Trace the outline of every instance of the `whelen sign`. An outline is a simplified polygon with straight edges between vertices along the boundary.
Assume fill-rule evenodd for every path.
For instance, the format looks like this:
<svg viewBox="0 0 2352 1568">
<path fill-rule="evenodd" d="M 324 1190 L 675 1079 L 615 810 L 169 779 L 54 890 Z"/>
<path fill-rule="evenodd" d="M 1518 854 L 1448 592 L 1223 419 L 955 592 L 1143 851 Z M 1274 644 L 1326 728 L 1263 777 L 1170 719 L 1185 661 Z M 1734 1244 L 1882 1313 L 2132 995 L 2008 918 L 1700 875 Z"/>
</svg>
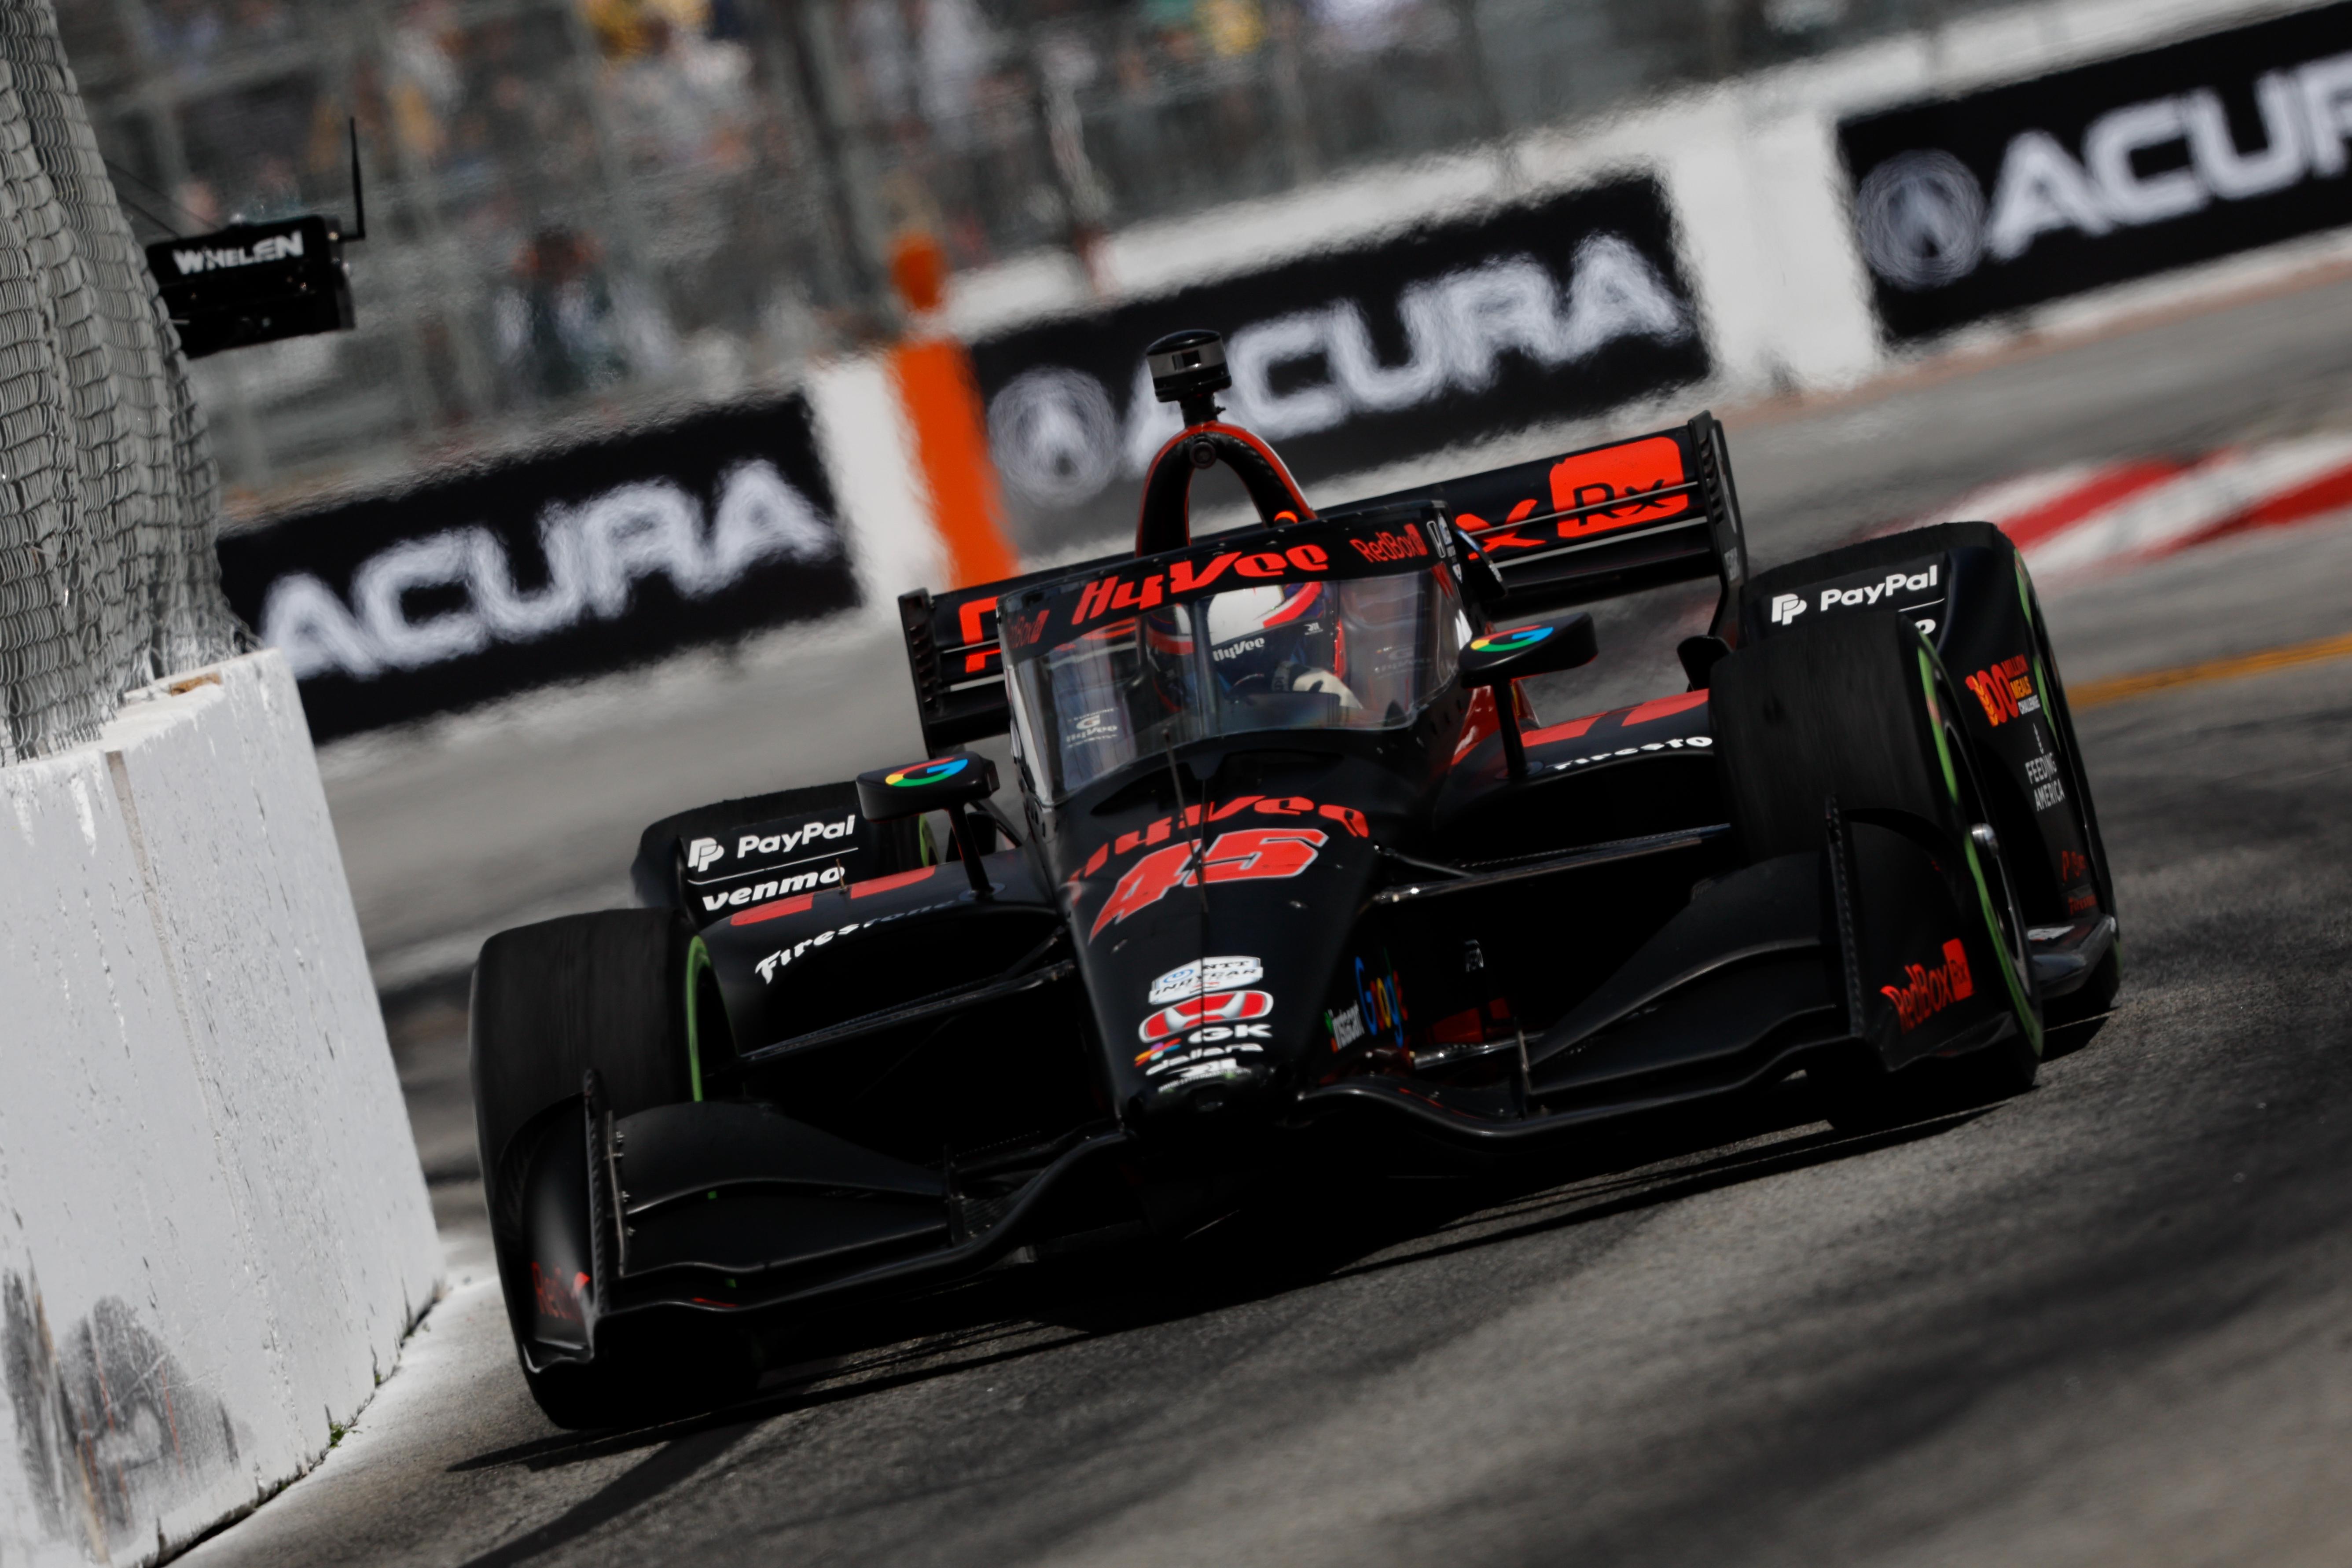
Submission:
<svg viewBox="0 0 2352 1568">
<path fill-rule="evenodd" d="M 1839 126 L 1842 153 L 1854 183 L 1853 215 L 1882 321 L 1895 340 L 1919 338 L 2014 309 L 2352 223 L 2352 4 L 2339 4 L 1994 89 L 1850 120 Z"/>
<path fill-rule="evenodd" d="M 1150 341 L 1177 327 L 1205 327 L 1223 333 L 1234 387 L 1219 396 L 1233 418 L 1267 438 L 1303 483 L 1363 470 L 1517 427 L 1587 414 L 1706 375 L 1710 365 L 1659 185 L 1639 175 L 1306 257 L 1089 317 L 1034 327 L 976 343 L 971 353 L 986 403 L 992 455 L 1004 483 L 1015 547 L 1031 555 L 1133 529 L 1139 482 L 1156 449 L 1180 427 L 1175 407 L 1154 401 L 1142 350 Z"/>
</svg>

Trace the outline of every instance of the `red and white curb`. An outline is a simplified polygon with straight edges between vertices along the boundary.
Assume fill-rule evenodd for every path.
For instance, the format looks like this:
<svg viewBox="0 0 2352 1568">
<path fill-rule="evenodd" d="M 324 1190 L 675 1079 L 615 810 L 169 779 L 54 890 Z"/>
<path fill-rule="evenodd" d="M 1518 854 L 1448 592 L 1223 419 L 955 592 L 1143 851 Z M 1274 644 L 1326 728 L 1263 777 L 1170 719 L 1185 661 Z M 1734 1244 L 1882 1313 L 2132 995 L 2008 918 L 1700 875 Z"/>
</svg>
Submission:
<svg viewBox="0 0 2352 1568">
<path fill-rule="evenodd" d="M 2196 459 L 2143 458 L 2075 465 L 2026 474 L 1969 492 L 1921 521 L 1967 520 L 1992 521 L 2016 542 L 2037 577 L 2050 579 L 2135 564 L 2245 530 L 2302 522 L 2352 507 L 2352 434 L 2330 434 L 2226 449 Z"/>
</svg>

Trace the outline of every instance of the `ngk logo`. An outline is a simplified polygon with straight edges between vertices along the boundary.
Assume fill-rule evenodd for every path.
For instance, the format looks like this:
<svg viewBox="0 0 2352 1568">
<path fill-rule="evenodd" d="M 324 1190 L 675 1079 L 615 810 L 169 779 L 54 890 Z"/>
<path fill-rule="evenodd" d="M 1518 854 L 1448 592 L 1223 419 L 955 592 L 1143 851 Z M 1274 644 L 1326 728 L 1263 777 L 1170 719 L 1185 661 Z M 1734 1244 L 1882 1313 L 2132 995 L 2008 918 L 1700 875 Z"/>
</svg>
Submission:
<svg viewBox="0 0 2352 1568">
<path fill-rule="evenodd" d="M 692 841 L 688 848 L 689 868 L 698 874 L 723 857 L 725 850 L 714 838 L 699 837 Z"/>
<path fill-rule="evenodd" d="M 1770 607 L 1770 622 L 1777 626 L 1790 625 L 1808 608 L 1801 595 L 1782 594 L 1775 596 Z"/>
<path fill-rule="evenodd" d="M 1268 1016 L 1274 1005 L 1270 993 L 1254 989 L 1214 993 L 1173 1004 L 1148 1016 L 1139 1027 L 1139 1036 L 1147 1045 L 1155 1045 L 1206 1025 L 1239 1023 Z"/>
</svg>

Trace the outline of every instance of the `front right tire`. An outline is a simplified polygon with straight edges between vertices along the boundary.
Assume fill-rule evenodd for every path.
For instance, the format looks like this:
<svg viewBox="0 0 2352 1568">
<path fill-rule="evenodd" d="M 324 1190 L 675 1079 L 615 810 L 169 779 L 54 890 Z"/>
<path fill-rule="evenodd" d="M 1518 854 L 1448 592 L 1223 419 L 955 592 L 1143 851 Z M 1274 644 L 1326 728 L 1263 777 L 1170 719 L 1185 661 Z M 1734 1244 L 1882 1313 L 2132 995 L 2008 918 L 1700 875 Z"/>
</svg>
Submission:
<svg viewBox="0 0 2352 1568">
<path fill-rule="evenodd" d="M 721 1002 L 706 952 L 682 914 L 673 910 L 625 910 L 572 916 L 501 932 L 486 943 L 475 971 L 469 1021 L 472 1079 L 481 1162 L 500 1279 L 520 1354 L 530 1339 L 536 1313 L 525 1188 L 543 1150 L 551 1158 L 583 1158 L 583 1079 L 593 1068 L 614 1118 L 698 1097 L 702 1066 L 730 1052 Z M 523 1352 L 523 1371 L 537 1402 L 556 1424 L 575 1428 L 627 1423 L 686 1394 L 707 1395 L 740 1359 L 740 1350 L 726 1334 L 696 1334 L 690 1343 L 651 1334 L 623 1319 L 598 1334 L 594 1358 L 583 1363 L 553 1359 L 536 1368 Z"/>
<path fill-rule="evenodd" d="M 1861 1044 L 1819 1056 L 1807 1068 L 1829 1121 L 1842 1130 L 1874 1129 L 2031 1089 L 2038 1073 L 2043 1029 L 2023 913 L 2003 846 L 1990 826 L 1979 769 L 1952 682 L 1929 644 L 1908 620 L 1891 612 L 1860 612 L 1791 629 L 1718 662 L 1711 675 L 1713 719 L 1731 816 L 1751 860 L 1822 847 L 1832 798 L 1849 820 L 1886 823 L 1935 847 L 1965 918 L 1978 918 L 1997 958 L 2012 1027 L 1964 1058 L 1923 1059 L 1890 1073 L 1874 1050 Z"/>
</svg>

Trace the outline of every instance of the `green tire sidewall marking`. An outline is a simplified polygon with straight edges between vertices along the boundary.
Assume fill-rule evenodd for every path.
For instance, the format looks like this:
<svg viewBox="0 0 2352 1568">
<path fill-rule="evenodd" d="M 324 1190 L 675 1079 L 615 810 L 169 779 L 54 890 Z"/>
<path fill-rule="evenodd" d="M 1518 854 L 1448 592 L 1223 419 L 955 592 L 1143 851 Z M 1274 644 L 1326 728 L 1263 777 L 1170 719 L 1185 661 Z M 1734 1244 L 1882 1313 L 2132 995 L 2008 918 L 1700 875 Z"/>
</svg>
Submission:
<svg viewBox="0 0 2352 1568">
<path fill-rule="evenodd" d="M 1973 837 L 1963 825 L 1960 844 L 1979 900 L 1980 910 L 2016 1016 L 2037 1058 L 2042 1055 L 2043 1040 L 2040 1021 L 2029 1002 L 2004 939 Z M 1950 797 L 1956 807 L 1959 803 L 1956 767 L 1946 739 L 1929 652 L 1923 645 L 1916 653 L 1930 725 Z"/>
<path fill-rule="evenodd" d="M 699 981 L 704 973 L 713 972 L 714 966 L 704 940 L 698 934 L 690 939 L 686 965 L 685 1018 L 691 1099 L 698 1103 L 703 1100 L 702 1076 L 700 1063 Z"/>
</svg>

